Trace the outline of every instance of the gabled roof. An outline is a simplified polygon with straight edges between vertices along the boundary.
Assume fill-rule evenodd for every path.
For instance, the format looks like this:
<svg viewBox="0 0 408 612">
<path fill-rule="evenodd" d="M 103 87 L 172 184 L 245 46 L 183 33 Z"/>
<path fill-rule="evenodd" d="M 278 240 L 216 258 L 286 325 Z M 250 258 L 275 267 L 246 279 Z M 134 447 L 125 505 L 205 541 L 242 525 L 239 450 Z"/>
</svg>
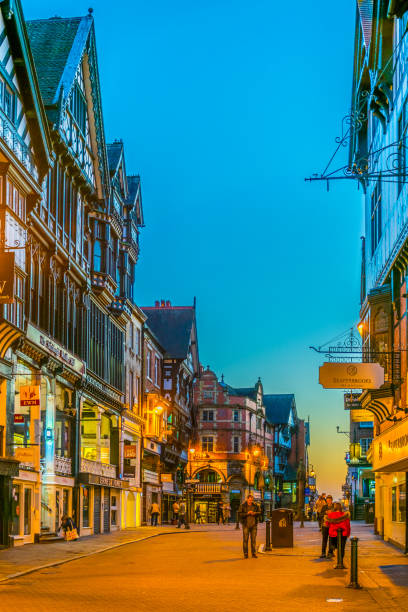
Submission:
<svg viewBox="0 0 408 612">
<path fill-rule="evenodd" d="M 109 170 L 110 170 L 111 174 L 115 174 L 117 172 L 122 155 L 123 147 L 123 143 L 120 141 L 115 141 L 115 142 L 107 144 L 107 150 Z"/>
<path fill-rule="evenodd" d="M 128 196 L 126 202 L 128 206 L 133 208 L 134 219 L 135 219 L 138 226 L 143 227 L 144 225 L 144 219 L 142 203 L 141 186 L 140 175 L 132 175 L 127 177 L 128 191 Z"/>
<path fill-rule="evenodd" d="M 38 79 L 25 21 L 23 14 L 20 0 L 15 0 L 11 9 L 10 3 L 1 2 L 1 8 L 3 16 L 17 80 L 19 85 L 20 93 L 27 121 L 32 138 L 32 145 L 40 165 L 40 182 L 47 171 L 50 164 L 50 155 L 51 141 Z M 21 61 L 14 62 L 15 58 Z"/>
<path fill-rule="evenodd" d="M 288 423 L 291 409 L 295 407 L 295 398 L 294 394 L 268 394 L 263 396 L 263 399 L 266 411 L 266 417 L 269 423 L 275 425 Z"/>
<path fill-rule="evenodd" d="M 26 22 L 31 47 L 37 69 L 42 97 L 46 106 L 57 104 L 61 94 L 68 95 L 82 52 L 83 45 L 79 45 L 80 41 L 74 46 L 77 35 L 85 42 L 92 24 L 92 16 L 83 17 L 67 18 L 53 17 L 49 19 L 41 19 Z M 71 81 L 69 73 L 73 72 Z M 61 92 L 62 87 L 66 90 Z"/>
<path fill-rule="evenodd" d="M 190 344 L 192 329 L 195 322 L 195 311 L 194 307 L 173 307 L 142 307 L 141 310 L 147 315 L 147 325 L 157 337 L 160 343 L 165 349 L 165 356 L 169 358 L 184 359 L 187 357 Z"/>
<path fill-rule="evenodd" d="M 108 166 L 107 161 L 99 76 L 96 49 L 94 21 L 91 8 L 89 14 L 83 17 L 65 18 L 54 17 L 49 19 L 43 19 L 28 21 L 26 25 L 44 104 L 49 122 L 58 129 L 61 127 L 61 118 L 70 99 L 70 95 L 76 80 L 77 73 L 85 56 L 87 59 L 85 68 L 89 74 L 90 87 L 88 104 L 92 105 L 92 116 L 88 116 L 89 121 L 92 125 L 91 134 L 92 148 L 97 160 L 94 166 L 96 173 L 97 194 L 100 199 L 104 198 L 109 190 Z"/>
</svg>

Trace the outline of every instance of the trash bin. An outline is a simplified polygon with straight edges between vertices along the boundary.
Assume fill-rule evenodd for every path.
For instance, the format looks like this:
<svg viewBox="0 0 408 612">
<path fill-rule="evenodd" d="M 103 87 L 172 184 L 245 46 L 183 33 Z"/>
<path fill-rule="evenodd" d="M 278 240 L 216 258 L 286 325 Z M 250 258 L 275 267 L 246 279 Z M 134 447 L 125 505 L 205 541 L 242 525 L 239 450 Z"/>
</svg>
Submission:
<svg viewBox="0 0 408 612">
<path fill-rule="evenodd" d="M 375 506 L 374 502 L 366 502 L 365 505 L 365 522 L 366 524 L 370 524 L 374 523 L 375 511 Z"/>
<path fill-rule="evenodd" d="M 293 547 L 293 511 L 289 509 L 281 508 L 271 511 L 271 542 L 273 548 L 282 548 Z"/>
</svg>

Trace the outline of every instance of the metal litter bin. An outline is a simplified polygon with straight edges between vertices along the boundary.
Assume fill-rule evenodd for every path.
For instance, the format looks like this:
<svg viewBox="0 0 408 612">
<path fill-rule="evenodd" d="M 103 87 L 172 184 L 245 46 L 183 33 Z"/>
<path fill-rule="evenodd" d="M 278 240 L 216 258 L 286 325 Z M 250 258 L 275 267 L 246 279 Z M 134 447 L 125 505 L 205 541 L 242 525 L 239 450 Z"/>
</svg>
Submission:
<svg viewBox="0 0 408 612">
<path fill-rule="evenodd" d="M 374 523 L 375 511 L 375 504 L 372 502 L 366 502 L 365 505 L 365 522 L 366 524 L 370 524 Z"/>
<path fill-rule="evenodd" d="M 293 547 L 293 511 L 289 509 L 281 508 L 271 511 L 271 542 L 273 548 L 284 548 Z"/>
</svg>

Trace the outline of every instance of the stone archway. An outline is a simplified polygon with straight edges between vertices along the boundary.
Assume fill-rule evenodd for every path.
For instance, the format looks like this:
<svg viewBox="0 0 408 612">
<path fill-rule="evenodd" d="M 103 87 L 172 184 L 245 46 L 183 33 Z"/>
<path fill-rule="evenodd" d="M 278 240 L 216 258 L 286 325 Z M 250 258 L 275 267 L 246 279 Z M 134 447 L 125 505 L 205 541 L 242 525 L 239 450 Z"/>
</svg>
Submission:
<svg viewBox="0 0 408 612">
<path fill-rule="evenodd" d="M 199 482 L 225 483 L 225 477 L 223 473 L 216 468 L 212 467 L 201 467 L 196 470 L 193 475 L 193 478 L 197 478 L 201 481 Z"/>
</svg>

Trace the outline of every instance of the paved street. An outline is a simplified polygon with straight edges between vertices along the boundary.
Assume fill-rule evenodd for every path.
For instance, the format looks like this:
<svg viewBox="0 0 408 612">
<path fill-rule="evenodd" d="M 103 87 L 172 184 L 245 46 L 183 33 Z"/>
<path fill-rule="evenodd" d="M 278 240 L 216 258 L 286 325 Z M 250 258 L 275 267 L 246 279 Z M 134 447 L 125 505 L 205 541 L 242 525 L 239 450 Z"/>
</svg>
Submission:
<svg viewBox="0 0 408 612">
<path fill-rule="evenodd" d="M 241 532 L 232 527 L 201 526 L 190 532 L 179 531 L 130 544 L 55 567 L 48 568 L 0 583 L 1 610 L 32 610 L 34 605 L 38 611 L 56 608 L 60 611 L 93 610 L 184 610 L 210 609 L 225 612 L 239 610 L 249 606 L 258 610 L 292 610 L 301 607 L 308 610 L 408 609 L 406 578 L 408 568 L 404 555 L 371 536 L 371 527 L 353 525 L 353 532 L 361 537 L 360 576 L 364 589 L 357 591 L 346 589 L 349 571 L 334 570 L 332 561 L 318 559 L 320 537 L 315 524 L 307 524 L 304 530 L 296 529 L 296 547 L 292 550 L 282 549 L 259 555 L 258 559 L 243 560 L 240 545 Z M 61 543 L 70 557 L 75 555 L 74 543 Z M 77 545 L 86 549 L 88 541 L 92 547 L 92 537 Z M 263 541 L 264 531 L 261 527 L 259 541 Z M 48 546 L 40 545 L 41 555 Z M 327 602 L 331 599 L 343 601 Z M 12 551 L 15 556 L 20 551 Z"/>
</svg>

